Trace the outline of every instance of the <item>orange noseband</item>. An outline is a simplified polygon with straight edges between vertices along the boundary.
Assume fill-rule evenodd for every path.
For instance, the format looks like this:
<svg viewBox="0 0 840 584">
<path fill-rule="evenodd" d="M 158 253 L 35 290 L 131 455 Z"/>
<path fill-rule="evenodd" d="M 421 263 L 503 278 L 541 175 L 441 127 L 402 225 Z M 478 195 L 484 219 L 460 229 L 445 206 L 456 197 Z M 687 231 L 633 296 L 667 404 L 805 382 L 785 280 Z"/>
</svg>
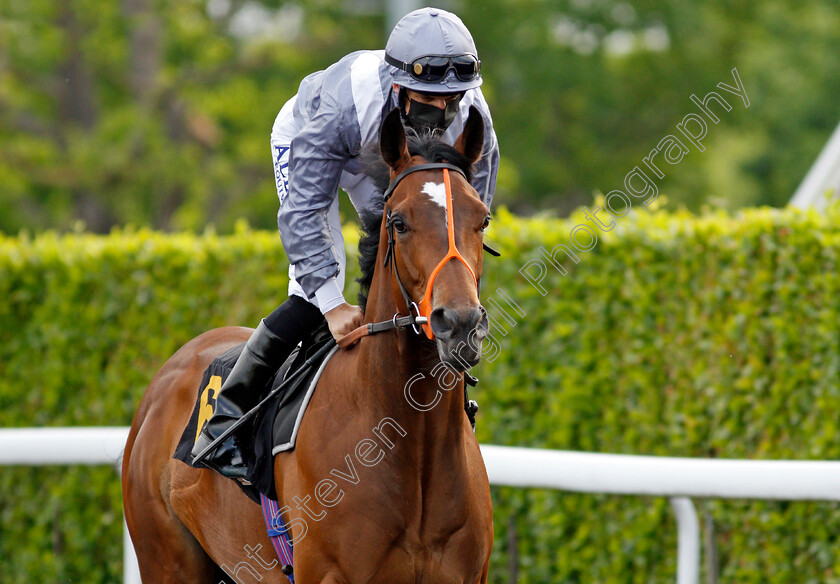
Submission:
<svg viewBox="0 0 840 584">
<path fill-rule="evenodd" d="M 392 259 L 395 242 L 393 235 L 389 208 L 385 209 L 389 241 L 384 263 L 387 265 L 389 261 L 393 261 L 392 267 L 409 312 L 416 308 L 419 317 L 424 317 L 420 326 L 430 340 L 434 338 L 430 320 L 432 308 L 431 303 L 434 283 L 443 266 L 451 260 L 456 259 L 465 265 L 477 286 L 477 278 L 473 270 L 458 250 L 455 243 L 454 222 L 454 215 L 449 170 L 453 170 L 464 176 L 463 170 L 447 163 L 428 163 L 411 167 L 394 178 L 384 194 L 386 203 L 399 182 L 408 174 L 422 170 L 439 169 L 443 170 L 446 199 L 446 210 L 448 241 L 449 245 L 447 253 L 432 272 L 427 283 L 424 296 L 418 305 L 413 302 L 404 287 L 397 271 L 396 260 Z M 414 327 L 417 333 L 421 332 Z"/>
<path fill-rule="evenodd" d="M 432 309 L 431 304 L 431 300 L 435 279 L 445 264 L 453 259 L 457 259 L 467 267 L 477 287 L 477 279 L 475 273 L 457 249 L 455 241 L 454 226 L 454 213 L 452 201 L 450 179 L 448 169 L 444 168 L 443 173 L 446 196 L 446 205 L 447 227 L 449 248 L 447 253 L 432 272 L 427 283 L 425 295 L 419 304 L 419 313 L 427 318 L 427 321 L 421 326 L 428 338 L 433 339 L 434 337 L 430 321 L 430 317 Z"/>
</svg>

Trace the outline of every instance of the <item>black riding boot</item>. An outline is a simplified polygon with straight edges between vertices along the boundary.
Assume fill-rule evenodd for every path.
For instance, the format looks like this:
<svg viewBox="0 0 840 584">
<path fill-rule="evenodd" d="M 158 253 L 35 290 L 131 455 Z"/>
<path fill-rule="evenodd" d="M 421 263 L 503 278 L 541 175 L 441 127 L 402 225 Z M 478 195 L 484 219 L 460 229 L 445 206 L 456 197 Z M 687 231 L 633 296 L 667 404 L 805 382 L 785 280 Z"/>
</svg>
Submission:
<svg viewBox="0 0 840 584">
<path fill-rule="evenodd" d="M 291 352 L 294 347 L 270 331 L 262 320 L 249 339 L 226 380 L 217 394 L 213 413 L 197 439 L 192 450 L 193 458 L 200 453 L 247 411 L 256 404 L 265 387 L 274 375 L 282 362 Z M 231 478 L 244 478 L 247 468 L 234 443 L 234 436 L 232 435 L 201 461 L 206 465 Z"/>
<path fill-rule="evenodd" d="M 259 324 L 247 342 L 229 375 L 216 396 L 216 403 L 212 415 L 200 433 L 191 451 L 193 458 L 199 454 L 244 414 L 257 404 L 267 385 L 294 348 L 323 318 L 316 307 L 297 296 L 292 296 Z M 230 478 L 245 478 L 247 469 L 232 435 L 200 461 L 205 465 Z"/>
</svg>

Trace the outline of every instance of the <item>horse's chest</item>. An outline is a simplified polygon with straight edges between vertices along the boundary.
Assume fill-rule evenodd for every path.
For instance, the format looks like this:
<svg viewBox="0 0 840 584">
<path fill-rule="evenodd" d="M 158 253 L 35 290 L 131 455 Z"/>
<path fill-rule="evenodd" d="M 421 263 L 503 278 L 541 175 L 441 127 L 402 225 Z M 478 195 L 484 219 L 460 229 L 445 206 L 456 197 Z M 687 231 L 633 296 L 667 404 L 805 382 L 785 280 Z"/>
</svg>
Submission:
<svg viewBox="0 0 840 584">
<path fill-rule="evenodd" d="M 327 518 L 310 533 L 315 539 L 304 543 L 317 543 L 315 553 L 336 566 L 337 581 L 355 584 L 474 584 L 479 582 L 492 546 L 492 512 L 461 494 L 442 492 L 438 496 L 425 498 L 421 505 L 418 497 L 406 496 L 392 498 L 386 503 L 376 487 L 371 486 L 352 497 L 354 512 L 335 514 L 333 518 Z"/>
<path fill-rule="evenodd" d="M 382 574 L 400 574 L 400 579 L 383 578 L 382 583 L 406 582 L 435 584 L 477 582 L 492 545 L 492 519 L 489 510 L 476 508 L 475 503 L 462 497 L 436 498 L 431 505 L 427 504 L 414 515 L 408 515 L 414 519 L 404 526 L 394 525 L 392 533 L 398 533 L 391 541 L 382 540 L 380 544 L 384 552 Z"/>
<path fill-rule="evenodd" d="M 318 447 L 310 440 L 297 450 L 295 456 L 307 455 L 306 472 L 301 472 L 299 465 L 279 474 L 284 478 L 284 504 L 300 510 L 298 516 L 309 523 L 309 532 L 295 549 L 296 561 L 303 564 L 300 582 L 340 582 L 348 584 L 479 584 L 492 548 L 493 529 L 489 486 L 477 446 L 461 449 L 451 445 L 434 456 L 428 452 L 419 455 L 410 448 L 409 431 L 379 422 L 372 431 L 358 419 L 346 416 L 329 429 L 322 425 Z M 349 450 L 334 447 L 343 443 L 357 444 Z"/>
<path fill-rule="evenodd" d="M 478 584 L 484 566 L 489 555 L 491 542 L 485 540 L 483 530 L 475 525 L 472 530 L 448 534 L 440 538 L 420 537 L 409 532 L 391 542 L 362 539 L 367 549 L 351 558 L 346 558 L 346 575 L 348 583 L 391 584 Z M 360 562 L 369 561 L 365 569 L 360 570 Z"/>
</svg>

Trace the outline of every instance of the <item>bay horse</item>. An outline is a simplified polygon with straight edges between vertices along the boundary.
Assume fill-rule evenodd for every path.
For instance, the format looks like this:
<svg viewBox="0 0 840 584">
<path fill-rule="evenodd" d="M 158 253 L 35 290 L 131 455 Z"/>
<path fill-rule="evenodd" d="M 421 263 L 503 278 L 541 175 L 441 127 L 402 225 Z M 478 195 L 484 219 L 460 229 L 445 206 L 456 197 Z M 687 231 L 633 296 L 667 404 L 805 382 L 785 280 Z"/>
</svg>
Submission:
<svg viewBox="0 0 840 584">
<path fill-rule="evenodd" d="M 427 301 L 428 322 L 423 330 L 397 329 L 361 338 L 353 347 L 336 352 L 325 368 L 300 426 L 295 450 L 278 453 L 274 461 L 276 489 L 283 516 L 294 537 L 294 576 L 297 584 L 486 584 L 493 537 L 492 510 L 488 478 L 475 435 L 466 415 L 463 371 L 480 360 L 480 342 L 487 331 L 487 317 L 476 293 L 483 262 L 483 233 L 489 219 L 488 210 L 465 177 L 482 152 L 484 129 L 479 111 L 472 108 L 463 132 L 453 148 L 435 139 L 408 140 L 396 109 L 383 122 L 379 146 L 393 183 L 379 226 L 372 234 L 376 255 L 360 259 L 369 284 L 365 310 L 365 322 L 388 321 L 417 309 L 408 303 Z M 266 532 L 261 508 L 240 491 L 235 483 L 210 470 L 193 468 L 171 457 L 190 416 L 203 371 L 215 356 L 249 339 L 250 328 L 228 327 L 209 331 L 183 345 L 156 374 L 139 405 L 124 452 L 122 478 L 125 515 L 144 583 L 218 583 L 220 567 L 237 582 L 285 582 Z M 465 173 L 443 170 L 457 164 Z"/>
</svg>

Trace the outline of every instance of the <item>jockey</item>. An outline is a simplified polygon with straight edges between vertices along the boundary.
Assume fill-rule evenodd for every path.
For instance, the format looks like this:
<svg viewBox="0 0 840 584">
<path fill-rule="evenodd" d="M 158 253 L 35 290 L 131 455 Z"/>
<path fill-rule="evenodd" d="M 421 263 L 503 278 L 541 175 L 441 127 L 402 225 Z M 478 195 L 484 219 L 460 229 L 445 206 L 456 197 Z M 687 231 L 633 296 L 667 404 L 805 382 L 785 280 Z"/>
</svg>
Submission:
<svg viewBox="0 0 840 584">
<path fill-rule="evenodd" d="M 482 157 L 476 164 L 472 184 L 489 209 L 493 197 L 499 161 L 499 150 L 487 104 L 481 92 L 480 63 L 472 36 L 458 16 L 437 8 L 424 8 L 407 14 L 396 25 L 383 51 L 360 51 L 351 53 L 325 70 L 311 74 L 301 81 L 298 93 L 285 104 L 277 116 L 270 137 L 279 202 L 278 227 L 289 262 L 289 298 L 259 323 L 217 396 L 215 410 L 191 450 L 194 457 L 257 402 L 260 393 L 295 346 L 325 319 L 336 340 L 364 323 L 360 307 L 348 304 L 343 295 L 346 258 L 339 217 L 338 188 L 345 190 L 357 212 L 381 208 L 382 192 L 365 172 L 359 156 L 369 145 L 378 145 L 381 121 L 393 109 L 400 106 L 404 125 L 416 130 L 431 129 L 441 132 L 444 140 L 452 145 L 463 130 L 471 105 L 481 112 L 485 127 L 485 143 Z M 203 460 L 205 464 L 233 478 L 244 477 L 246 470 L 231 437 Z"/>
</svg>

